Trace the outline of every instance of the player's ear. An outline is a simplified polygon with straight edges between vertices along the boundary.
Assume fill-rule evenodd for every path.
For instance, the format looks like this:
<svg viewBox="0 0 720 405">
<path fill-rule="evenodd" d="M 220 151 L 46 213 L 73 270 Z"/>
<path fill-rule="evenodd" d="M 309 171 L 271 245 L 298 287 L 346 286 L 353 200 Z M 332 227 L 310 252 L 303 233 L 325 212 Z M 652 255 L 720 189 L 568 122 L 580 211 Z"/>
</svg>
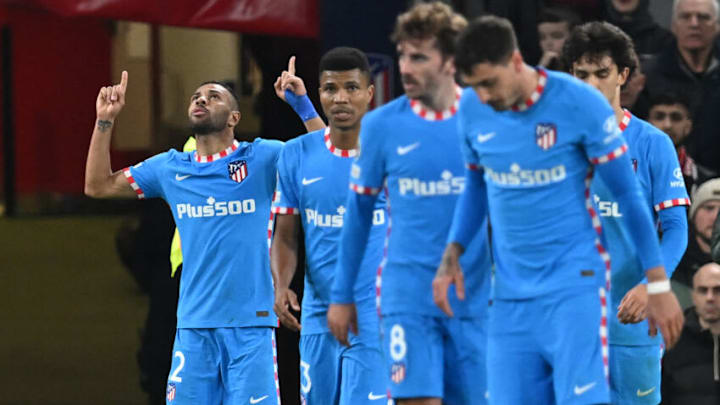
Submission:
<svg viewBox="0 0 720 405">
<path fill-rule="evenodd" d="M 374 89 L 375 89 L 373 84 L 370 84 L 368 87 L 368 102 L 373 99 L 374 93 Z"/>
<path fill-rule="evenodd" d="M 522 56 L 519 51 L 520 50 L 515 49 L 511 55 L 510 62 L 516 72 L 520 72 L 522 70 L 524 62 Z"/>
<path fill-rule="evenodd" d="M 619 72 L 618 77 L 618 84 L 619 86 L 623 86 L 627 81 L 629 77 L 630 73 L 630 68 L 626 67 Z"/>
<path fill-rule="evenodd" d="M 231 112 L 228 118 L 228 124 L 227 122 L 228 127 L 235 127 L 239 122 L 241 118 L 241 114 L 240 111 L 235 110 L 237 111 L 231 111 Z"/>
</svg>

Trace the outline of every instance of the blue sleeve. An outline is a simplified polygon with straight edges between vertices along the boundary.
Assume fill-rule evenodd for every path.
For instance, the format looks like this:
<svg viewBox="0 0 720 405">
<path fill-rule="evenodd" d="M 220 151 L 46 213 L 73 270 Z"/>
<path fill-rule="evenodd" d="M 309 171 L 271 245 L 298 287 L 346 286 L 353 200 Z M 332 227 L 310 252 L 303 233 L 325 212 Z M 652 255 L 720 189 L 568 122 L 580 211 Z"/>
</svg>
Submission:
<svg viewBox="0 0 720 405">
<path fill-rule="evenodd" d="M 298 144 L 294 143 L 288 143 L 282 150 L 279 155 L 277 166 L 277 189 L 276 189 L 272 212 L 278 214 L 299 214 L 299 201 L 297 195 L 297 181 L 295 176 L 298 170 L 297 163 L 297 156 L 296 152 Z"/>
<path fill-rule="evenodd" d="M 649 129 L 655 133 L 650 133 L 650 142 L 647 159 L 650 163 L 651 178 L 652 184 L 652 203 L 656 212 L 660 212 L 665 209 L 678 205 L 685 206 L 690 205 L 690 200 L 685 187 L 683 175 L 678 161 L 677 154 L 670 138 L 665 134 L 653 128 Z"/>
<path fill-rule="evenodd" d="M 378 195 L 360 194 L 350 190 L 346 204 L 345 222 L 341 232 L 337 266 L 333 283 L 330 294 L 330 303 L 345 304 L 354 303 L 354 289 L 368 240 L 372 221 L 374 206 Z"/>
<path fill-rule="evenodd" d="M 167 160 L 171 152 L 165 152 L 154 156 L 144 161 L 125 169 L 125 174 L 126 178 L 140 198 L 147 198 L 164 197 L 164 193 L 160 181 L 163 176 L 162 171 Z"/>
<path fill-rule="evenodd" d="M 455 206 L 455 211 L 447 243 L 458 242 L 463 248 L 467 248 L 480 227 L 487 213 L 487 188 L 484 177 L 484 171 L 478 165 L 478 156 L 469 143 L 463 119 L 464 115 L 461 110 L 458 114 L 458 133 L 461 151 L 465 160 L 465 187 Z"/>
<path fill-rule="evenodd" d="M 466 248 L 476 235 L 478 231 L 481 227 L 487 213 L 487 200 L 486 185 L 482 169 L 473 170 L 471 169 L 466 169 L 465 176 L 465 187 L 456 204 L 453 219 L 448 238 L 448 243 L 455 242 Z"/>
<path fill-rule="evenodd" d="M 632 169 L 632 165 L 629 157 L 625 152 L 617 156 L 610 157 L 604 163 L 595 165 L 598 174 L 606 185 L 620 206 L 622 206 L 626 214 L 622 216 L 622 222 L 636 247 L 643 272 L 663 264 L 655 228 L 648 208 L 636 177 Z"/>
<path fill-rule="evenodd" d="M 578 112 L 577 116 L 582 120 L 580 124 L 583 126 L 583 146 L 590 161 L 594 164 L 604 163 L 623 153 L 626 146 L 625 141 L 621 134 L 615 114 L 605 98 L 600 92 L 592 88 L 587 88 L 582 94 L 582 104 L 578 105 L 582 112 Z M 581 87 L 589 87 L 582 82 Z"/>
<path fill-rule="evenodd" d="M 383 140 L 386 134 L 377 114 L 370 113 L 363 118 L 359 138 L 360 152 L 352 166 L 350 180 L 352 188 L 361 194 L 378 194 L 382 188 L 385 180 L 385 156 L 383 148 L 384 144 Z"/>
<path fill-rule="evenodd" d="M 671 277 L 685 252 L 688 241 L 688 225 L 686 208 L 683 206 L 675 206 L 670 208 L 664 209 L 658 213 L 662 232 L 662 236 L 660 246 L 663 258 L 663 261 L 668 278 Z"/>
</svg>

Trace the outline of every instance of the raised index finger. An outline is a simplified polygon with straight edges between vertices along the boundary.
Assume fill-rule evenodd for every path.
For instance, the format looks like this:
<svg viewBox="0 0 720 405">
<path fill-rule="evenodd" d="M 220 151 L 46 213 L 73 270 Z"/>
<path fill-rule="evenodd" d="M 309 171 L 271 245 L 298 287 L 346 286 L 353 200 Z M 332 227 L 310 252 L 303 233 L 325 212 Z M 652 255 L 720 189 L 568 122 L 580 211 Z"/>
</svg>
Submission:
<svg viewBox="0 0 720 405">
<path fill-rule="evenodd" d="M 128 78 L 128 72 L 126 71 L 122 71 L 121 78 L 120 86 L 122 91 L 125 92 L 126 88 L 127 88 Z"/>
<path fill-rule="evenodd" d="M 295 75 L 295 61 L 296 57 L 295 56 L 291 56 L 288 63 L 288 71 L 290 75 Z"/>
</svg>

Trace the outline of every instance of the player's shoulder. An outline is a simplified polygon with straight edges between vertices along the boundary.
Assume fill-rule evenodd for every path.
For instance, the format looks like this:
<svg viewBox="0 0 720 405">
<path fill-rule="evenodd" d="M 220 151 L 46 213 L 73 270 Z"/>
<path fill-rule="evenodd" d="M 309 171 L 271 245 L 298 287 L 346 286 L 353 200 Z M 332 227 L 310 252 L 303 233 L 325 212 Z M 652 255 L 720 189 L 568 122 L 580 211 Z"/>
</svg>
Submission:
<svg viewBox="0 0 720 405">
<path fill-rule="evenodd" d="M 567 73 L 558 71 L 546 70 L 547 78 L 546 86 L 548 91 L 554 93 L 553 103 L 558 103 L 562 105 L 574 106 L 574 108 L 582 108 L 588 101 L 607 102 L 604 96 L 596 89 L 592 86 L 578 79 Z"/>
<path fill-rule="evenodd" d="M 674 154 L 675 149 L 671 139 L 668 135 L 648 122 L 633 115 L 632 116 L 630 124 L 635 127 L 634 136 L 637 136 L 641 142 L 647 144 L 648 149 L 658 150 L 659 149 L 663 149 L 667 151 L 670 151 Z M 630 129 L 631 125 L 627 128 Z"/>
<path fill-rule="evenodd" d="M 389 122 L 388 120 L 410 112 L 411 112 L 409 100 L 406 95 L 403 95 L 365 114 L 362 121 L 363 125 L 381 125 Z"/>
<path fill-rule="evenodd" d="M 318 130 L 303 134 L 285 142 L 282 152 L 283 156 L 298 154 L 302 154 L 317 147 L 324 142 L 324 136 L 326 129 L 324 128 Z"/>
<path fill-rule="evenodd" d="M 279 140 L 271 139 L 260 138 L 256 138 L 252 143 L 253 146 L 259 150 L 274 152 L 278 152 L 283 148 L 284 142 Z"/>
</svg>

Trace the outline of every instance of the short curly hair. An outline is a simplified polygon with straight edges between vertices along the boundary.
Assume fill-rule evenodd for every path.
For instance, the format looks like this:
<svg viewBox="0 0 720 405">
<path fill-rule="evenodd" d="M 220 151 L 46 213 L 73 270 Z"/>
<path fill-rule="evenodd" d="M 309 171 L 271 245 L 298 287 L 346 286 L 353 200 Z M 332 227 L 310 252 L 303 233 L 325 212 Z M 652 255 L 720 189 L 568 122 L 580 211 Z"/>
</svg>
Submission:
<svg viewBox="0 0 720 405">
<path fill-rule="evenodd" d="M 455 41 L 460 32 L 467 26 L 467 20 L 461 15 L 453 11 L 451 7 L 441 2 L 436 1 L 429 3 L 419 3 L 404 13 L 398 16 L 391 39 L 395 43 L 410 40 L 424 40 L 434 38 L 437 42 L 437 47 L 444 56 L 453 56 L 455 52 Z"/>
</svg>

